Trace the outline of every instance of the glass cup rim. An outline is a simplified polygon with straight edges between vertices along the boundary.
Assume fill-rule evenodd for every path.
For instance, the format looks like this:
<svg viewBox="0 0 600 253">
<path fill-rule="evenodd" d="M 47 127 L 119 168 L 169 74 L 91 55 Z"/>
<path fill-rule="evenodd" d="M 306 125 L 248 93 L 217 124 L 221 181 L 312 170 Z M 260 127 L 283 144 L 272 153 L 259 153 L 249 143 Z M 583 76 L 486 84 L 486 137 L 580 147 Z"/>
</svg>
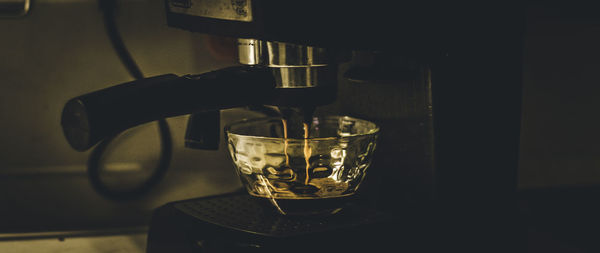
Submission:
<svg viewBox="0 0 600 253">
<path fill-rule="evenodd" d="M 354 134 L 343 136 L 319 137 L 301 138 L 303 139 L 293 138 L 288 138 L 284 140 L 310 141 L 318 141 L 337 140 L 354 138 L 364 136 L 369 136 L 378 134 L 380 130 L 379 126 L 375 123 L 371 121 L 344 115 L 331 115 L 327 116 L 316 116 L 312 118 L 346 118 L 352 120 L 367 122 L 373 124 L 375 127 L 367 132 L 366 133 Z M 257 122 L 262 121 L 277 120 L 281 120 L 281 117 L 260 117 L 256 118 L 248 118 L 232 122 L 225 125 L 224 130 L 227 136 L 230 134 L 237 136 L 247 137 L 249 138 L 265 140 L 283 140 L 285 139 L 280 137 L 275 137 L 261 136 L 240 134 L 232 132 L 231 129 L 232 127 L 240 124 Z"/>
</svg>

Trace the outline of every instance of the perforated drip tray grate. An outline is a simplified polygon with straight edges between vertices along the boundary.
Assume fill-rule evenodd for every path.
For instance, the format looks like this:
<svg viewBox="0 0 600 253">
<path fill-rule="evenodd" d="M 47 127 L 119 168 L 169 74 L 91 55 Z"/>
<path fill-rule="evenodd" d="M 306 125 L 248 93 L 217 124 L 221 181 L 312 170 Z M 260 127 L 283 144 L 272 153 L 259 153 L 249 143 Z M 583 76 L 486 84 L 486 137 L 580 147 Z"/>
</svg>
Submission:
<svg viewBox="0 0 600 253">
<path fill-rule="evenodd" d="M 189 215 L 206 222 L 236 230 L 273 237 L 287 237 L 319 232 L 324 232 L 332 230 L 337 230 L 376 223 L 390 219 L 387 215 L 372 209 L 350 204 L 339 213 L 330 216 L 322 217 L 284 216 L 267 210 L 252 197 L 246 194 L 238 194 L 234 195 L 226 195 L 192 200 L 176 203 L 174 207 Z"/>
</svg>

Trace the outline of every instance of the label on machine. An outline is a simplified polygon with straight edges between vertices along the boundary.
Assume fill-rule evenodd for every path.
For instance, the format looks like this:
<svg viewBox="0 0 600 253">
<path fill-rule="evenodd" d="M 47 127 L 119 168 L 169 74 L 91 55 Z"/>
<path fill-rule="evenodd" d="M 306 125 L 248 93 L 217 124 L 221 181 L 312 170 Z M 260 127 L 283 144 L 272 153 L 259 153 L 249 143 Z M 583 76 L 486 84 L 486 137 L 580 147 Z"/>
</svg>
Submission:
<svg viewBox="0 0 600 253">
<path fill-rule="evenodd" d="M 252 15 L 251 0 L 168 0 L 168 5 L 171 12 L 195 16 L 218 19 L 237 21 L 250 22 L 253 20 Z"/>
</svg>

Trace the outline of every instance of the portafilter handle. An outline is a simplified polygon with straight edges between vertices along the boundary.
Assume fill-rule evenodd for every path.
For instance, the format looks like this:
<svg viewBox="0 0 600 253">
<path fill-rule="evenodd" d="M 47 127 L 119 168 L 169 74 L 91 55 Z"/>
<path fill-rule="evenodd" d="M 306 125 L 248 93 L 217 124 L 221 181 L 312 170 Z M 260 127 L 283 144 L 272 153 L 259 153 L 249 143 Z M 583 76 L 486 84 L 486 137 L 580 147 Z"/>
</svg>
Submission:
<svg viewBox="0 0 600 253">
<path fill-rule="evenodd" d="M 198 75 L 177 76 L 173 74 L 162 75 L 129 82 L 93 92 L 69 100 L 63 109 L 61 122 L 64 134 L 71 147 L 79 151 L 84 151 L 90 148 L 103 139 L 138 125 L 163 118 L 211 110 L 215 110 L 255 104 L 263 104 L 267 101 L 272 101 L 275 94 L 275 82 L 271 69 L 255 66 L 234 66 Z"/>
</svg>

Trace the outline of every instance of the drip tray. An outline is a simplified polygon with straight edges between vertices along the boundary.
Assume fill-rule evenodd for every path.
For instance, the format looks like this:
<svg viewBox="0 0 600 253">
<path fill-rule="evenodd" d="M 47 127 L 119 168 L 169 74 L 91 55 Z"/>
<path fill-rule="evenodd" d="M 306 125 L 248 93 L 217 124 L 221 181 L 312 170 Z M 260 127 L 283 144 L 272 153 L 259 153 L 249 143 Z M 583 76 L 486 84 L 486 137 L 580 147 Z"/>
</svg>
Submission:
<svg viewBox="0 0 600 253">
<path fill-rule="evenodd" d="M 352 202 L 340 212 L 329 216 L 286 216 L 278 214 L 270 207 L 263 206 L 255 199 L 244 192 L 170 203 L 156 210 L 153 216 L 148 237 L 148 252 L 225 252 L 245 250 L 265 252 L 304 252 L 308 250 L 322 252 L 328 250 L 354 252 L 359 249 L 372 249 L 373 245 L 398 245 L 399 240 L 398 236 L 403 236 L 402 230 L 411 226 L 390 215 L 359 202 Z M 402 241 L 415 242 L 410 237 L 416 232 L 410 228 L 411 233 L 407 233 L 408 237 L 401 237 Z"/>
<path fill-rule="evenodd" d="M 391 218 L 384 214 L 373 209 L 366 208 L 362 208 L 356 205 L 350 204 L 337 214 L 326 216 L 284 216 L 271 211 L 270 209 L 259 204 L 254 197 L 244 194 L 234 195 L 201 199 L 174 204 L 176 208 L 187 214 L 205 222 L 211 223 L 215 225 L 240 231 L 272 237 L 289 237 L 307 234 L 341 230 L 358 226 L 373 224 L 389 220 Z"/>
</svg>

